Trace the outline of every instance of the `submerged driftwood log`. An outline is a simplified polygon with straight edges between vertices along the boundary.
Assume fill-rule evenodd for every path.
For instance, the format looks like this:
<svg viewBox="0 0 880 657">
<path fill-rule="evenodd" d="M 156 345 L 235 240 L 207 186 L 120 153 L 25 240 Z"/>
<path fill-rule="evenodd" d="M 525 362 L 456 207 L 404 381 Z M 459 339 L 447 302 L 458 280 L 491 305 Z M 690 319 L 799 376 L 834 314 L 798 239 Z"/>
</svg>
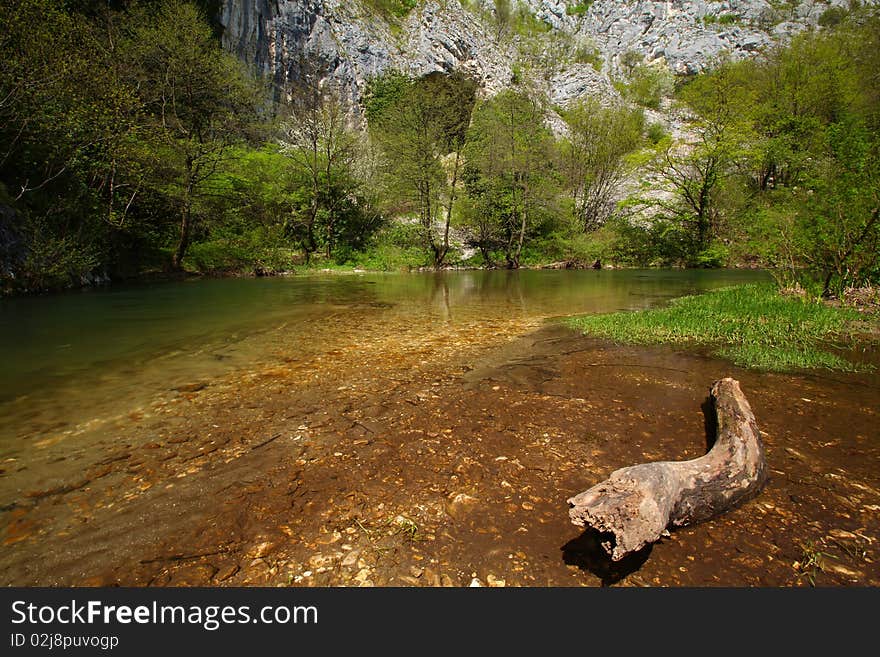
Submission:
<svg viewBox="0 0 880 657">
<path fill-rule="evenodd" d="M 705 456 L 689 461 L 647 463 L 617 470 L 606 480 L 568 500 L 571 520 L 575 525 L 592 528 L 608 536 L 601 546 L 615 561 L 659 539 L 668 528 L 684 526 L 714 517 L 757 495 L 764 485 L 767 475 L 764 452 L 755 418 L 738 382 L 730 377 L 714 382 L 710 394 L 715 410 L 717 431 L 715 443 Z"/>
</svg>

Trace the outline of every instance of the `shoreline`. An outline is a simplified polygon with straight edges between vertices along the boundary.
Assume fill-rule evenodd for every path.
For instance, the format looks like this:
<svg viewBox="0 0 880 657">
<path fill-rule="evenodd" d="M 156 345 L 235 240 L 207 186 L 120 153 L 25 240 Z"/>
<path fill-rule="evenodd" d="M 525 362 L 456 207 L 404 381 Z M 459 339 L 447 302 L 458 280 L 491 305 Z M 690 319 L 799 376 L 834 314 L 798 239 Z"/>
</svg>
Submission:
<svg viewBox="0 0 880 657">
<path fill-rule="evenodd" d="M 559 261 L 533 265 L 523 265 L 515 269 L 510 269 L 503 266 L 475 266 L 453 265 L 436 268 L 429 266 L 399 268 L 392 270 L 352 268 L 341 266 L 324 268 L 306 267 L 276 272 L 255 272 L 251 270 L 240 270 L 201 272 L 188 270 L 176 272 L 153 271 L 115 279 L 105 275 L 95 276 L 92 281 L 78 285 L 72 284 L 68 287 L 37 290 L 0 291 L 0 300 L 25 297 L 33 297 L 107 289 L 123 286 L 210 279 L 261 278 L 280 278 L 322 275 L 401 274 L 436 273 L 467 271 L 573 271 L 655 270 L 660 271 L 710 270 L 757 271 L 764 268 L 746 264 L 715 268 L 695 267 L 622 265 L 613 263 L 597 268 L 586 262 L 576 266 L 557 266 Z"/>
</svg>

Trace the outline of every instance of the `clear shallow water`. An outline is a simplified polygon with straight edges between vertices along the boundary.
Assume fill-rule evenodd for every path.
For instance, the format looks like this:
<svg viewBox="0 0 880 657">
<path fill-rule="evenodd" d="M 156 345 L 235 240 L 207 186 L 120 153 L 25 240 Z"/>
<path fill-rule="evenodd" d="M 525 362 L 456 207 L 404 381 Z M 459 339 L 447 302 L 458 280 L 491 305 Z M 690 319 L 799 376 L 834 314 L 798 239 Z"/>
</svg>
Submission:
<svg viewBox="0 0 880 657">
<path fill-rule="evenodd" d="M 125 413 L 168 391 L 267 362 L 308 356 L 346 347 L 346 339 L 363 328 L 362 338 L 370 339 L 370 331 L 397 334 L 402 348 L 413 329 L 443 332 L 445 326 L 485 325 L 487 331 L 504 331 L 504 321 L 650 307 L 671 298 L 723 286 L 767 279 L 766 274 L 750 271 L 617 270 L 613 271 L 475 271 L 414 274 L 360 274 L 258 279 L 213 279 L 120 287 L 69 294 L 0 300 L 0 455 L 14 454 L 17 442 L 85 425 L 111 415 Z"/>
</svg>

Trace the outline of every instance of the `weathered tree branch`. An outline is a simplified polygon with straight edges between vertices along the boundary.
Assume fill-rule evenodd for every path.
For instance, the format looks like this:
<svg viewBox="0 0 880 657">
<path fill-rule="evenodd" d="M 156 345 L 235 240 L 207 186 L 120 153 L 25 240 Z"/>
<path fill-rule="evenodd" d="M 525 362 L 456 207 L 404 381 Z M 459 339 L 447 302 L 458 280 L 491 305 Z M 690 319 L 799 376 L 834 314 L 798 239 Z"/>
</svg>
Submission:
<svg viewBox="0 0 880 657">
<path fill-rule="evenodd" d="M 590 527 L 609 536 L 601 545 L 615 562 L 657 540 L 671 527 L 680 527 L 705 520 L 725 512 L 758 494 L 765 483 L 767 475 L 764 452 L 755 418 L 738 382 L 730 377 L 714 382 L 710 394 L 717 420 L 717 438 L 709 453 L 691 461 L 646 463 L 617 470 L 606 480 L 568 500 L 571 521 L 578 526 Z"/>
</svg>

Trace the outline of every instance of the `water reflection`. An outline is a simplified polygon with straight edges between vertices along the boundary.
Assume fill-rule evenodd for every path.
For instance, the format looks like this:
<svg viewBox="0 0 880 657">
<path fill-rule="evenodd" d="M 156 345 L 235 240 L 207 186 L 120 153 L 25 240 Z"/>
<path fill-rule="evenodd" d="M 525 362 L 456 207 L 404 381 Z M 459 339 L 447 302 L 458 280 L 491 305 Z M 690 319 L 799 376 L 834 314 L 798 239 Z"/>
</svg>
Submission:
<svg viewBox="0 0 880 657">
<path fill-rule="evenodd" d="M 10 447 L 10 442 L 109 414 L 122 412 L 166 390 L 282 358 L 301 358 L 351 346 L 352 336 L 395 334 L 399 348 L 405 349 L 407 334 L 444 331 L 444 327 L 484 323 L 489 330 L 501 331 L 505 320 L 640 308 L 660 303 L 669 298 L 720 286 L 766 278 L 762 273 L 745 271 L 589 271 L 474 271 L 415 274 L 378 274 L 208 280 L 120 287 L 79 293 L 1 300 L 0 309 L 0 447 Z"/>
</svg>

